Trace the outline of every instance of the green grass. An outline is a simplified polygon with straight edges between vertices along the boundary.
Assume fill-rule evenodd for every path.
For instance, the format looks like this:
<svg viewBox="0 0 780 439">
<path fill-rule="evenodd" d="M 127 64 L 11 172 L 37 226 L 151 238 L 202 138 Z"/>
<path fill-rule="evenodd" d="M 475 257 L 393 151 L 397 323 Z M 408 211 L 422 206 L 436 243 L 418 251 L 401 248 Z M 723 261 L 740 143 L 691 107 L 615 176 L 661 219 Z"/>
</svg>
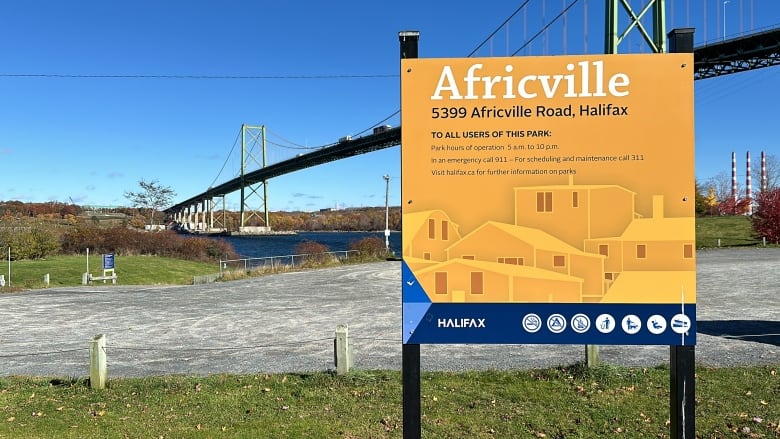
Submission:
<svg viewBox="0 0 780 439">
<path fill-rule="evenodd" d="M 402 437 L 402 398 L 400 372 L 362 371 L 339 377 L 328 373 L 259 375 L 216 375 L 205 377 L 173 376 L 109 380 L 107 389 L 91 390 L 84 380 L 16 377 L 0 378 L 0 437 L 7 438 L 221 438 L 398 438 Z M 603 366 L 589 369 L 576 365 L 569 367 L 528 370 L 422 374 L 422 430 L 425 438 L 669 438 L 669 368 L 638 369 Z M 698 368 L 696 387 L 696 429 L 700 438 L 780 438 L 780 381 L 776 366 L 736 368 Z"/>
<path fill-rule="evenodd" d="M 115 256 L 115 268 L 117 276 L 117 284 L 132 285 L 176 284 L 191 284 L 194 276 L 219 272 L 218 263 L 203 263 L 163 257 L 139 256 Z M 14 288 L 44 288 L 43 278 L 46 273 L 50 274 L 50 285 L 54 287 L 81 285 L 82 275 L 87 269 L 87 261 L 85 256 L 53 256 L 43 260 L 33 260 L 11 261 L 11 278 Z M 89 271 L 94 276 L 102 275 L 102 255 L 91 255 L 89 259 Z M 7 264 L 0 268 L 0 273 L 7 275 Z"/>
<path fill-rule="evenodd" d="M 696 244 L 697 248 L 731 247 L 760 245 L 761 241 L 754 238 L 752 234 L 752 227 L 749 218 L 744 216 L 707 216 L 707 217 L 696 217 Z"/>
</svg>

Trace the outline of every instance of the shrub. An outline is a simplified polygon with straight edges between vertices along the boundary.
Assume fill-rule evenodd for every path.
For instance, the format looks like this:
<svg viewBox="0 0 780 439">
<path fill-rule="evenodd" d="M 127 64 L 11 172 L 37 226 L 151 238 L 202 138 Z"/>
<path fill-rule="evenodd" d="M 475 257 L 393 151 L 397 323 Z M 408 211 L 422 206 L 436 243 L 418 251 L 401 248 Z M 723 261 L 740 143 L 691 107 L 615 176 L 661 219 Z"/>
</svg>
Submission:
<svg viewBox="0 0 780 439">
<path fill-rule="evenodd" d="M 296 245 L 294 250 L 297 255 L 305 255 L 305 263 L 314 264 L 321 264 L 327 262 L 331 257 L 328 255 L 329 249 L 326 245 L 313 241 L 306 240 Z"/>
<path fill-rule="evenodd" d="M 769 242 L 780 244 L 780 189 L 777 188 L 760 192 L 757 198 L 757 207 L 752 216 L 751 221 L 755 237 L 759 239 L 764 238 Z"/>
<path fill-rule="evenodd" d="M 386 257 L 388 254 L 385 242 L 381 238 L 375 237 L 367 237 L 350 243 L 349 250 L 356 250 L 360 252 L 358 258 L 363 259 Z"/>
<path fill-rule="evenodd" d="M 223 258 L 237 258 L 236 252 L 230 244 L 225 241 L 203 237 L 192 237 L 178 235 L 170 231 L 152 232 L 146 232 L 118 226 L 108 229 L 85 226 L 64 233 L 61 240 L 63 251 L 67 253 L 81 253 L 87 248 L 96 253 L 114 253 L 122 255 L 144 255 L 163 256 L 198 261 L 211 261 Z"/>
<path fill-rule="evenodd" d="M 30 227 L 13 227 L 0 230 L 0 248 L 4 249 L 11 248 L 11 258 L 16 260 L 25 259 L 41 259 L 58 252 L 60 248 L 59 243 L 55 234 L 51 229 L 45 227 L 35 226 Z"/>
</svg>

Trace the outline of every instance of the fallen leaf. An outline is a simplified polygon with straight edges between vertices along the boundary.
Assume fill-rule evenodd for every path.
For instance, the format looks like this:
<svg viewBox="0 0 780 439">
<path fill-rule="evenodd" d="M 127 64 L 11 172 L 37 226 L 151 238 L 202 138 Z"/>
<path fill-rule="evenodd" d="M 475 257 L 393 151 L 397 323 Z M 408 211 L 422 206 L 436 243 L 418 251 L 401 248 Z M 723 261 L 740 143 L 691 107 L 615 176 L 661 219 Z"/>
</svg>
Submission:
<svg viewBox="0 0 780 439">
<path fill-rule="evenodd" d="M 7 420 L 7 422 L 13 422 L 15 419 L 15 417 L 9 417 Z"/>
</svg>

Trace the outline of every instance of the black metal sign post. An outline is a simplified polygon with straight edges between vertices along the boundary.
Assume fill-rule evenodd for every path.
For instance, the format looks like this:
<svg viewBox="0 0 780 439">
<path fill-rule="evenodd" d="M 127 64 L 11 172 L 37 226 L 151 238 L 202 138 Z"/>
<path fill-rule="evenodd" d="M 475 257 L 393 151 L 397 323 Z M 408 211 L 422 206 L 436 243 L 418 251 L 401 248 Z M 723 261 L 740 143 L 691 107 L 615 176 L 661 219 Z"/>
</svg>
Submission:
<svg viewBox="0 0 780 439">
<path fill-rule="evenodd" d="M 421 415 L 420 344 L 402 344 L 402 366 L 403 432 L 403 439 L 421 439 Z M 418 58 L 418 51 L 419 31 L 403 31 L 399 33 L 400 49 L 400 59 Z"/>
<path fill-rule="evenodd" d="M 670 346 L 670 438 L 675 439 L 691 439 L 695 437 L 695 346 L 691 345 L 676 346 Z M 669 34 L 670 52 L 675 53 L 692 53 L 694 29 L 690 28 L 673 29 Z"/>
</svg>

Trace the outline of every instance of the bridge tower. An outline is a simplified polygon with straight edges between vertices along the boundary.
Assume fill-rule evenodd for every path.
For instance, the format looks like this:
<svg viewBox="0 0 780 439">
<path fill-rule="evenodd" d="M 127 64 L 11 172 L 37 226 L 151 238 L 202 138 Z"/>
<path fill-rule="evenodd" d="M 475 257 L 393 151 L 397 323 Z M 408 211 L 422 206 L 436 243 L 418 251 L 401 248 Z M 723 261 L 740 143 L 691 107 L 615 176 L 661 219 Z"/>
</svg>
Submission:
<svg viewBox="0 0 780 439">
<path fill-rule="evenodd" d="M 269 216 L 267 201 L 268 190 L 267 179 L 253 185 L 245 184 L 245 176 L 250 168 L 256 166 L 263 168 L 267 166 L 266 142 L 265 126 L 253 126 L 242 124 L 241 139 L 241 153 L 240 216 L 239 233 L 264 233 L 270 231 Z M 255 205 L 254 209 L 250 207 L 251 202 Z"/>
<path fill-rule="evenodd" d="M 640 11 L 635 12 L 631 5 L 624 0 L 606 0 L 605 5 L 606 14 L 605 25 L 605 54 L 617 54 L 619 46 L 633 29 L 637 29 L 653 53 L 667 53 L 665 13 L 666 0 L 650 0 Z M 598 345 L 586 345 L 585 354 L 585 361 L 588 366 L 594 366 L 601 363 Z M 642 21 L 642 19 L 649 11 L 652 17 L 652 27 L 650 34 Z M 628 16 L 628 22 L 624 30 L 619 33 L 619 28 L 621 24 L 620 15 L 621 8 Z"/>
<path fill-rule="evenodd" d="M 666 37 L 665 9 L 666 0 L 650 0 L 642 9 L 637 12 L 625 0 L 606 0 L 605 41 L 605 54 L 618 54 L 618 47 L 632 30 L 637 29 L 653 53 L 663 53 L 667 51 L 666 44 Z M 619 21 L 621 7 L 628 16 L 628 23 L 623 31 L 619 33 L 620 19 Z M 652 17 L 652 29 L 648 30 L 641 20 L 649 12 Z"/>
</svg>

